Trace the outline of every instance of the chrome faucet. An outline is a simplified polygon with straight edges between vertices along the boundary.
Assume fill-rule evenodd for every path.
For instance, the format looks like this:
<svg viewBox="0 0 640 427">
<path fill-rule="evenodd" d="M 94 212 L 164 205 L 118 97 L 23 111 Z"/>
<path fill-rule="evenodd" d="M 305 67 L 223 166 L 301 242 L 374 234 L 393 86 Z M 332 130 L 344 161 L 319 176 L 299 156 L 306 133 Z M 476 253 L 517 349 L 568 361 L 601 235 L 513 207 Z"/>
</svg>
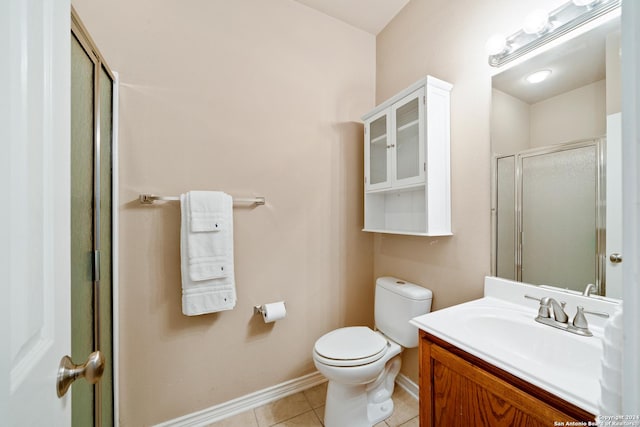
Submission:
<svg viewBox="0 0 640 427">
<path fill-rule="evenodd" d="M 565 324 L 568 323 L 568 316 L 564 310 L 566 303 L 562 302 L 560 303 L 554 299 L 549 297 L 543 297 L 540 301 L 541 306 L 547 305 L 551 307 L 551 313 L 555 321 Z"/>
<path fill-rule="evenodd" d="M 566 303 L 557 301 L 550 297 L 545 297 L 539 298 L 525 295 L 525 298 L 536 300 L 540 302 L 540 304 L 537 317 L 535 319 L 537 322 L 583 336 L 593 336 L 592 332 L 589 330 L 587 321 L 584 313 L 595 315 L 602 317 L 609 317 L 608 313 L 588 311 L 578 305 L 577 311 L 571 324 L 570 325 L 568 316 L 564 310 Z"/>
<path fill-rule="evenodd" d="M 595 285 L 591 283 L 589 283 L 585 288 L 582 295 L 585 296 L 590 296 L 595 290 Z"/>
</svg>

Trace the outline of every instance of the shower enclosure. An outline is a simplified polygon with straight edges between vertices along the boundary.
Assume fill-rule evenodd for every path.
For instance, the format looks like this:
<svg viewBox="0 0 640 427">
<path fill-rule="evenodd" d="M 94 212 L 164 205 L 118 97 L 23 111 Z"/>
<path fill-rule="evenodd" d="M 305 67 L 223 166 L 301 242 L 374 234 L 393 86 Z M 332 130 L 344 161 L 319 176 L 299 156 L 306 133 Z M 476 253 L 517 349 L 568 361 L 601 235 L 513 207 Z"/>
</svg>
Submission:
<svg viewBox="0 0 640 427">
<path fill-rule="evenodd" d="M 533 284 L 554 286 L 580 291 L 589 283 L 595 284 L 599 294 L 605 295 L 605 235 L 604 138 L 523 151 L 512 155 L 494 157 L 494 164 L 494 252 L 493 268 L 497 276 Z"/>
<path fill-rule="evenodd" d="M 71 27 L 71 292 L 72 360 L 76 363 L 82 363 L 94 351 L 99 351 L 104 357 L 104 373 L 95 385 L 82 380 L 74 382 L 72 397 L 72 426 L 114 426 L 113 413 L 112 264 L 112 156 L 114 96 L 114 76 L 82 24 L 76 12 L 72 8 Z"/>
</svg>

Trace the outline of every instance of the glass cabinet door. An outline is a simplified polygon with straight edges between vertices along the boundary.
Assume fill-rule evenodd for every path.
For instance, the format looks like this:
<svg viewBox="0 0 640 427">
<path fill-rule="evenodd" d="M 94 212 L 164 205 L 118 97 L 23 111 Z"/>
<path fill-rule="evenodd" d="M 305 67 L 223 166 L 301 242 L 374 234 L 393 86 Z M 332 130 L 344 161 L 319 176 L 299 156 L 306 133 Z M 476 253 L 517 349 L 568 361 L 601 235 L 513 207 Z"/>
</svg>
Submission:
<svg viewBox="0 0 640 427">
<path fill-rule="evenodd" d="M 365 149 L 366 172 L 367 178 L 365 185 L 367 190 L 372 190 L 385 188 L 390 186 L 389 171 L 391 166 L 390 157 L 390 150 L 391 146 L 388 133 L 389 127 L 389 117 L 386 111 L 380 113 L 377 117 L 373 117 L 367 124 L 367 135 Z"/>
<path fill-rule="evenodd" d="M 424 123 L 422 119 L 423 115 L 424 100 L 424 89 L 420 89 L 404 98 L 392 107 L 392 112 L 394 139 L 392 143 L 393 186 L 403 186 L 423 183 L 425 174 L 424 151 Z"/>
</svg>

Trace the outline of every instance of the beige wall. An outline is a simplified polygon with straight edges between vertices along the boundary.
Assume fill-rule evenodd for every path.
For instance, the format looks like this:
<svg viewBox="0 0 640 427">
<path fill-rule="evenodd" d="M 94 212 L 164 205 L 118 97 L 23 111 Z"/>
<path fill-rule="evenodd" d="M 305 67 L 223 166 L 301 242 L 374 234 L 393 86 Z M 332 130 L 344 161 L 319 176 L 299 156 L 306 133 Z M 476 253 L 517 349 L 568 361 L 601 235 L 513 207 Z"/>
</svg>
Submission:
<svg viewBox="0 0 640 427">
<path fill-rule="evenodd" d="M 606 132 L 606 83 L 604 79 L 600 81 L 587 85 L 531 105 L 531 119 L 530 123 L 531 133 L 530 143 L 532 148 L 604 136 Z"/>
<path fill-rule="evenodd" d="M 530 105 L 523 101 L 502 91 L 492 88 L 491 113 L 491 149 L 493 154 L 500 155 L 510 154 L 530 148 L 530 119 L 531 110 Z"/>
<path fill-rule="evenodd" d="M 519 29 L 524 18 L 534 7 L 530 0 L 412 0 L 377 38 L 377 84 L 376 101 L 380 102 L 427 74 L 449 81 L 454 85 L 451 102 L 451 127 L 452 219 L 453 237 L 430 238 L 377 235 L 374 242 L 374 275 L 395 275 L 430 288 L 434 291 L 433 309 L 438 309 L 479 297 L 483 291 L 483 277 L 490 273 L 490 140 L 491 70 L 487 63 L 484 45 L 488 37 L 495 32 L 511 33 Z M 403 372 L 416 382 L 418 378 L 417 350 L 409 350 L 404 355 Z M 535 1 L 535 7 L 550 10 L 562 4 L 562 0 Z"/>
<path fill-rule="evenodd" d="M 598 137 L 606 134 L 606 116 L 605 112 L 607 93 L 605 80 L 601 80 L 530 105 L 512 96 L 498 90 L 492 89 L 491 134 L 491 151 L 496 154 L 509 154 L 528 149 Z"/>
<path fill-rule="evenodd" d="M 150 425 L 190 413 L 315 371 L 311 356 L 314 341 L 325 332 L 344 325 L 373 324 L 372 236 L 362 232 L 363 127 L 358 118 L 374 106 L 375 76 L 375 37 L 289 0 L 199 0 L 183 1 L 73 0 L 76 9 L 112 68 L 120 74 L 120 302 L 120 418 L 122 427 Z M 192 189 L 219 189 L 237 196 L 265 195 L 267 206 L 235 210 L 235 258 L 238 304 L 233 311 L 195 317 L 182 316 L 179 259 L 179 205 L 174 202 L 143 208 L 135 201 L 140 191 L 174 196 Z M 253 305 L 285 299 L 288 312 L 287 319 L 266 326 L 252 311 Z"/>
</svg>

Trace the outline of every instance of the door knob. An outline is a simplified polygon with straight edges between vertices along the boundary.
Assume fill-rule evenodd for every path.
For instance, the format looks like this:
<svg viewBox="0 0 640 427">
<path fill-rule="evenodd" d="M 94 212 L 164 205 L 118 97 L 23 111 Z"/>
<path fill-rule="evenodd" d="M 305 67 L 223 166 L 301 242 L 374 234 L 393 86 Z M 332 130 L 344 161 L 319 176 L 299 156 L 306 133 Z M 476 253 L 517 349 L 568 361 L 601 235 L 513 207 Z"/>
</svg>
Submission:
<svg viewBox="0 0 640 427">
<path fill-rule="evenodd" d="M 64 396 L 74 381 L 80 377 L 84 377 L 89 383 L 94 384 L 100 380 L 104 370 L 105 360 L 103 354 L 99 351 L 94 351 L 89 356 L 87 360 L 84 364 L 78 365 L 74 364 L 69 356 L 64 356 L 61 360 L 57 377 L 57 393 L 58 397 Z"/>
<path fill-rule="evenodd" d="M 623 259 L 622 258 L 621 254 L 617 253 L 612 253 L 609 258 L 612 263 L 621 263 Z"/>
</svg>

